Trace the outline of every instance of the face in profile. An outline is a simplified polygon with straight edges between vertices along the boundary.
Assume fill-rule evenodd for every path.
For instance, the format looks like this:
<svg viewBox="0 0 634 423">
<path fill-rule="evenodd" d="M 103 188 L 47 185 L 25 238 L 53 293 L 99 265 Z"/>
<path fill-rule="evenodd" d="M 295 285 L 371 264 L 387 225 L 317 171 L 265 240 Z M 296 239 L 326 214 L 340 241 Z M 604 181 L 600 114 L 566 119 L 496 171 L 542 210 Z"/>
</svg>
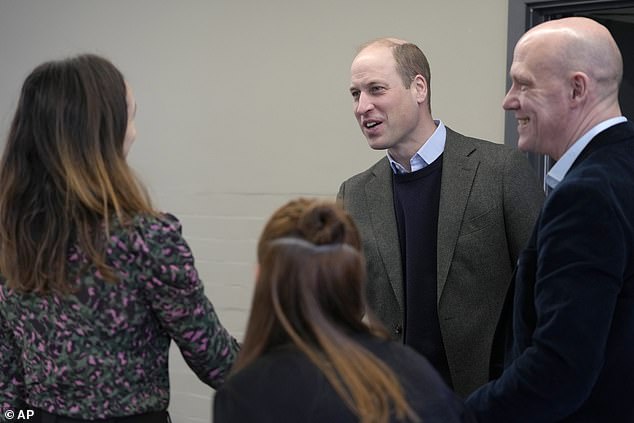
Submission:
<svg viewBox="0 0 634 423">
<path fill-rule="evenodd" d="M 132 145 L 136 138 L 136 130 L 135 123 L 136 107 L 137 109 L 136 102 L 131 88 L 126 82 L 126 93 L 127 115 L 128 116 L 127 127 L 124 139 L 123 150 L 124 156 L 128 157 L 127 156 Z"/>
<path fill-rule="evenodd" d="M 567 82 L 556 67 L 556 61 L 549 55 L 545 53 L 546 41 L 532 37 L 527 37 L 516 46 L 510 73 L 512 85 L 503 102 L 503 109 L 514 112 L 517 121 L 518 141 L 518 148 L 523 151 L 528 151 L 548 155 L 559 160 L 559 147 L 565 139 L 562 129 L 568 117 Z"/>
</svg>

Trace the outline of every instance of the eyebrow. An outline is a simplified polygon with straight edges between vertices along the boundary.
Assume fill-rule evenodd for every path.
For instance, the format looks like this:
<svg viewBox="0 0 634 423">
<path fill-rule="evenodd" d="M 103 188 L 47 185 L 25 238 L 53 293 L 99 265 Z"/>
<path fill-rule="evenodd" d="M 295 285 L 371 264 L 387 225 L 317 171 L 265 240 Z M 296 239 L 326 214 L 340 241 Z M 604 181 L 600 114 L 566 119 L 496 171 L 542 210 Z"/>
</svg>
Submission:
<svg viewBox="0 0 634 423">
<path fill-rule="evenodd" d="M 365 88 L 370 87 L 377 85 L 387 86 L 389 85 L 387 82 L 378 80 L 374 79 L 376 80 L 372 80 L 357 85 L 353 85 L 350 87 L 350 91 L 357 90 L 361 90 Z"/>
<path fill-rule="evenodd" d="M 509 75 L 511 79 L 511 81 L 524 85 L 530 84 L 532 81 L 529 76 L 528 76 L 524 73 L 520 73 L 516 72 L 514 73 L 510 72 Z"/>
</svg>

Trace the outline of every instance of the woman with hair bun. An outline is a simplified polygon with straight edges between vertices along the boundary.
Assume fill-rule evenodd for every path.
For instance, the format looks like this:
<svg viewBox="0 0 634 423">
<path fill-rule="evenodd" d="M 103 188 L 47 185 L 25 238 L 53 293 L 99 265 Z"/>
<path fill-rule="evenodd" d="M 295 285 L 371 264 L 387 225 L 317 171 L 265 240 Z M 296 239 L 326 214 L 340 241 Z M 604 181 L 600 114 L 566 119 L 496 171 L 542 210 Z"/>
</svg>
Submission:
<svg viewBox="0 0 634 423">
<path fill-rule="evenodd" d="M 31 422 L 79 423 L 96 421 L 142 423 L 166 423 L 169 398 L 168 353 L 171 339 L 175 341 L 187 363 L 204 383 L 218 388 L 237 355 L 238 345 L 222 326 L 199 281 L 191 252 L 181 233 L 181 225 L 175 217 L 155 211 L 145 191 L 125 160 L 136 134 L 134 122 L 136 106 L 132 92 L 117 68 L 104 58 L 93 55 L 84 55 L 41 64 L 25 80 L 0 163 L 0 416 L 18 415 L 19 410 L 36 410 Z"/>
<path fill-rule="evenodd" d="M 390 340 L 387 331 L 368 313 L 364 291 L 366 278 L 364 261 L 359 251 L 360 241 L 356 228 L 349 215 L 333 203 L 299 199 L 291 202 L 276 211 L 265 226 L 258 245 L 259 266 L 250 316 L 242 349 L 227 382 L 217 391 L 214 401 L 214 421 L 219 423 L 278 422 L 328 423 L 471 422 L 461 402 L 424 358 L 408 347 Z"/>
</svg>

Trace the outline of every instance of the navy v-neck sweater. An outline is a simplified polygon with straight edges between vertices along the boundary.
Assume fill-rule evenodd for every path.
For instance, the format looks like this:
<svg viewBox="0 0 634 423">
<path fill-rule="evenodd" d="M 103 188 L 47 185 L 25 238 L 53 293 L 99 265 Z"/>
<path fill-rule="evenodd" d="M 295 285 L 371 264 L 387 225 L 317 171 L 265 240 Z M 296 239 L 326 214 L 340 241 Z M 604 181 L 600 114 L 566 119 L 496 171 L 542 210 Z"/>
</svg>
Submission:
<svg viewBox="0 0 634 423">
<path fill-rule="evenodd" d="M 437 306 L 437 233 L 442 161 L 442 156 L 431 164 L 420 170 L 410 173 L 393 175 L 393 183 L 394 201 L 402 261 L 405 303 L 404 342 L 425 356 L 451 387 L 451 379 L 440 330 Z"/>
</svg>

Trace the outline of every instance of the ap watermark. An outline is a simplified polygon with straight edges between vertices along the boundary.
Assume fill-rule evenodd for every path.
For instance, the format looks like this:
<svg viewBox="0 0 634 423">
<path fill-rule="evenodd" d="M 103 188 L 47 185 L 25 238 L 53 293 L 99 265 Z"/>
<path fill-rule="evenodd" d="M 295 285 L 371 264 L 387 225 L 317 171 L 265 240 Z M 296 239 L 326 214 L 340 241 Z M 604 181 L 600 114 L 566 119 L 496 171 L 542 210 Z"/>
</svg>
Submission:
<svg viewBox="0 0 634 423">
<path fill-rule="evenodd" d="M 8 409 L 3 411 L 3 415 L 6 421 L 10 421 L 17 420 L 15 421 L 25 420 L 29 420 L 34 417 L 35 411 L 30 409 L 22 410 L 24 409 Z"/>
</svg>

